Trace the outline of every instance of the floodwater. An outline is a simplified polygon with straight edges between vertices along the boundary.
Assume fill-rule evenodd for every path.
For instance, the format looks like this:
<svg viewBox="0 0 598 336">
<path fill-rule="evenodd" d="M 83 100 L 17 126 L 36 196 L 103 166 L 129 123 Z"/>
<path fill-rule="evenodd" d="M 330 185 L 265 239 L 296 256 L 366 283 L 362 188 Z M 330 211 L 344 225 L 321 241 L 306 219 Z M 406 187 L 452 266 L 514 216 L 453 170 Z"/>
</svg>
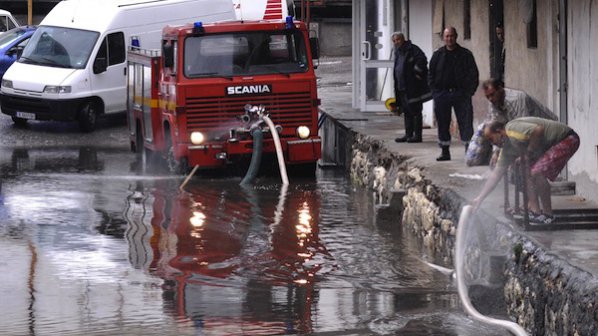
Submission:
<svg viewBox="0 0 598 336">
<path fill-rule="evenodd" d="M 238 185 L 240 178 L 194 178 L 182 192 L 178 189 L 182 180 L 163 173 L 141 173 L 133 154 L 126 151 L 86 147 L 1 150 L 0 155 L 2 178 L 0 198 L 0 297 L 0 335 L 274 335 L 297 334 L 330 335 L 507 335 L 471 320 L 463 313 L 452 277 L 422 263 L 423 250 L 417 239 L 401 229 L 399 221 L 377 220 L 370 192 L 352 185 L 342 172 L 319 169 L 316 179 L 293 179 L 287 188 L 282 187 L 276 177 L 258 179 L 254 185 L 242 188 Z"/>
</svg>

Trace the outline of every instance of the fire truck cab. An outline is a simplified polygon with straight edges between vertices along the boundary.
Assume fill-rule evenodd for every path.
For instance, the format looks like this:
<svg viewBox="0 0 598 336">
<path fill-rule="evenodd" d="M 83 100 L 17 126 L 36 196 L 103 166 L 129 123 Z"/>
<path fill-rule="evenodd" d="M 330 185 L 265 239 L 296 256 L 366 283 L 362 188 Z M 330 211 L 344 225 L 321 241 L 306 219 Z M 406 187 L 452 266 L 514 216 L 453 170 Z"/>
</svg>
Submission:
<svg viewBox="0 0 598 336">
<path fill-rule="evenodd" d="M 233 21 L 204 24 L 198 22 L 181 26 L 168 26 L 163 29 L 162 50 L 130 49 L 128 56 L 128 122 L 132 150 L 144 155 L 155 153 L 166 159 L 172 172 L 184 173 L 197 166 L 201 169 L 215 169 L 249 162 L 253 151 L 252 130 L 259 126 L 263 131 L 262 156 L 275 156 L 276 151 L 271 132 L 277 131 L 286 166 L 314 172 L 317 160 L 321 157 L 321 140 L 318 134 L 318 106 L 320 102 L 317 96 L 316 79 L 312 58 L 318 58 L 317 40 L 309 37 L 305 24 L 289 17 L 285 20 Z M 275 125 L 275 130 L 270 129 L 246 106 L 261 106 Z"/>
</svg>

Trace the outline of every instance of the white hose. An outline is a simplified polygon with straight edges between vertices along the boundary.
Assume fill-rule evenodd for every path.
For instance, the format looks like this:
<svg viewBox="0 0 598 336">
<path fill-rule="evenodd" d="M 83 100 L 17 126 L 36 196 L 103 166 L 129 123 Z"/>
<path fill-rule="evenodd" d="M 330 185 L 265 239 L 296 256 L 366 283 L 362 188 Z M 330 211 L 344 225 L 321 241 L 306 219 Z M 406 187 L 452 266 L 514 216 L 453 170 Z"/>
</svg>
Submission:
<svg viewBox="0 0 598 336">
<path fill-rule="evenodd" d="M 289 183 L 285 164 L 279 137 L 275 126 L 271 120 L 268 116 L 262 115 L 263 120 L 267 123 L 275 145 L 279 167 L 280 172 L 283 185 L 288 185 Z"/>
<path fill-rule="evenodd" d="M 528 333 L 519 325 L 511 321 L 497 319 L 488 317 L 478 312 L 473 306 L 469 298 L 467 288 L 464 280 L 464 276 L 462 268 L 464 263 L 464 253 L 463 249 L 464 243 L 460 240 L 464 239 L 465 232 L 467 232 L 466 228 L 470 221 L 469 218 L 472 211 L 472 205 L 466 205 L 463 209 L 460 217 L 457 230 L 455 254 L 455 267 L 458 290 L 459 296 L 463 304 L 466 311 L 473 319 L 483 323 L 504 328 L 506 329 L 516 336 L 528 336 Z"/>
</svg>

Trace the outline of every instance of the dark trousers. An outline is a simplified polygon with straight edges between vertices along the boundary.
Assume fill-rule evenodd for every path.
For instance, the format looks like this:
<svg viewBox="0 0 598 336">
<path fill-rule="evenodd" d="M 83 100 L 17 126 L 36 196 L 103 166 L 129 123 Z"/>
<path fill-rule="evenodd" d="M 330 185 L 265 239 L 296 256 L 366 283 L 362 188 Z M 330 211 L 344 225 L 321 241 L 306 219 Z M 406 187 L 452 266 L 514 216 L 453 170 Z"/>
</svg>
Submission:
<svg viewBox="0 0 598 336">
<path fill-rule="evenodd" d="M 423 118 L 422 113 L 423 105 L 421 102 L 413 103 L 409 103 L 407 95 L 403 90 L 398 93 L 398 98 L 400 102 L 401 111 L 403 112 L 405 128 L 405 136 L 410 138 L 422 139 L 422 126 Z"/>
<path fill-rule="evenodd" d="M 457 90 L 453 91 L 445 90 L 434 92 L 433 96 L 434 100 L 434 112 L 437 123 L 438 133 L 438 142 L 440 146 L 450 146 L 451 140 L 450 127 L 452 115 L 452 110 L 454 109 L 458 124 L 461 140 L 464 144 L 468 144 L 473 134 L 473 110 L 471 96 L 465 94 Z"/>
</svg>

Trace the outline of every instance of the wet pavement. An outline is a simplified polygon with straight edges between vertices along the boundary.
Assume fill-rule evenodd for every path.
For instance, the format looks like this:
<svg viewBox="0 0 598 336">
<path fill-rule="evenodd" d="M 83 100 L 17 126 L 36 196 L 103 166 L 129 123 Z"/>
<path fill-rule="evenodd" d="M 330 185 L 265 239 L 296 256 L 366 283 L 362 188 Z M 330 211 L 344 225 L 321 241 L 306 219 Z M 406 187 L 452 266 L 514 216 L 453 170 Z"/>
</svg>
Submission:
<svg viewBox="0 0 598 336">
<path fill-rule="evenodd" d="M 394 220 L 376 220 L 371 192 L 352 186 L 343 172 L 319 169 L 316 179 L 292 179 L 288 188 L 282 187 L 278 178 L 260 178 L 254 186 L 239 188 L 240 178 L 195 178 L 180 192 L 178 188 L 182 179 L 164 172 L 161 168 L 143 167 L 127 148 L 55 146 L 2 147 L 0 154 L 1 185 L 0 222 L 1 282 L 0 335 L 271 335 L 294 334 L 335 335 L 505 335 L 470 320 L 462 311 L 452 278 L 421 261 L 426 251 L 415 237 L 403 232 Z M 114 128 L 99 131 L 114 132 Z"/>
<path fill-rule="evenodd" d="M 374 112 L 363 112 L 352 108 L 351 57 L 323 59 L 319 68 L 320 86 L 319 93 L 322 99 L 322 109 L 329 117 L 339 121 L 346 128 L 381 142 L 390 152 L 409 157 L 409 162 L 415 166 L 423 167 L 425 176 L 435 184 L 452 190 L 467 200 L 473 199 L 479 191 L 488 173 L 488 167 L 467 167 L 464 163 L 464 147 L 454 139 L 451 148 L 452 161 L 437 162 L 435 158 L 441 153 L 437 143 L 436 128 L 423 129 L 423 143 L 396 143 L 394 139 L 403 135 L 403 119 L 386 111 Z M 595 242 L 598 241 L 598 230 L 577 229 L 573 230 L 546 230 L 540 231 L 529 230 L 524 234 L 548 251 L 573 265 L 594 275 L 598 275 L 598 248 Z M 598 203 L 578 195 L 552 195 L 553 207 L 557 209 L 598 209 Z M 501 182 L 485 201 L 481 209 L 493 217 L 506 223 L 511 221 L 504 216 L 504 192 Z M 514 225 L 515 230 L 524 231 L 520 225 Z"/>
</svg>

